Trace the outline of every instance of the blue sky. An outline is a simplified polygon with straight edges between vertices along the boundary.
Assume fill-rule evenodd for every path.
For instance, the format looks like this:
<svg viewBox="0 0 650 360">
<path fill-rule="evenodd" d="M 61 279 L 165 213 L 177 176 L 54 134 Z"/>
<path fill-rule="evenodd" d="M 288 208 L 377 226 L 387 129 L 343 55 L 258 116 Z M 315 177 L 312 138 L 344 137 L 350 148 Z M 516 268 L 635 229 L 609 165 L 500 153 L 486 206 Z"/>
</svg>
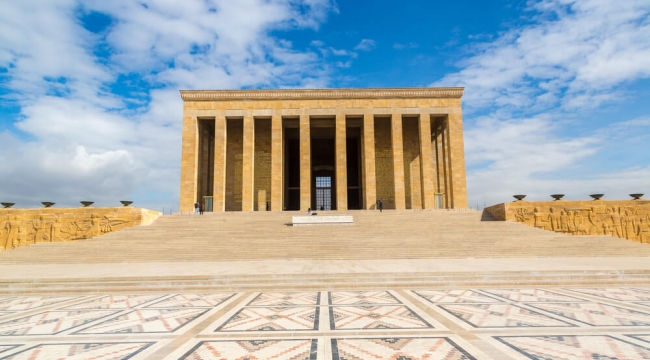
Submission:
<svg viewBox="0 0 650 360">
<path fill-rule="evenodd" d="M 463 103 L 469 203 L 474 208 L 510 200 L 513 193 L 527 193 L 530 199 L 549 199 L 550 193 L 565 193 L 569 199 L 586 199 L 590 193 L 604 192 L 608 199 L 625 199 L 630 192 L 650 192 L 650 5 L 647 0 L 605 0 L 455 1 L 209 0 L 111 0 L 44 0 L 3 1 L 0 16 L 0 200 L 15 202 L 21 207 L 36 207 L 42 201 L 53 201 L 62 206 L 76 206 L 80 200 L 95 200 L 98 206 L 115 206 L 119 200 L 132 199 L 137 205 L 159 210 L 178 207 L 182 106 L 178 89 L 216 89 L 465 86 Z"/>
</svg>

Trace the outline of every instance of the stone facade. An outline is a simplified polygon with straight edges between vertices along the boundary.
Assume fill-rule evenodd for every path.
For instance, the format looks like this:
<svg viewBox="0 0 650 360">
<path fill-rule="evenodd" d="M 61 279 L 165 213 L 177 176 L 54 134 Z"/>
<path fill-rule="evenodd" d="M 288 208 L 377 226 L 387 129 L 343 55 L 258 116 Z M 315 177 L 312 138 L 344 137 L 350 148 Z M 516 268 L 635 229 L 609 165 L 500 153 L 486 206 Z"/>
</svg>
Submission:
<svg viewBox="0 0 650 360">
<path fill-rule="evenodd" d="M 536 202 L 518 201 L 494 205 L 485 209 L 489 213 L 498 220 L 516 222 L 546 230 L 576 235 L 608 235 L 644 243 L 650 243 L 650 201 L 645 200 L 611 201 L 596 200 L 594 201 L 556 201 Z"/>
<path fill-rule="evenodd" d="M 160 216 L 160 212 L 144 209 L 128 207 L 119 207 L 117 208 L 65 208 L 57 209 L 51 208 L 29 209 L 0 209 L 0 251 L 8 250 L 41 242 L 63 242 L 90 238 L 138 225 L 149 225 Z"/>
<path fill-rule="evenodd" d="M 236 91 L 181 91 L 184 104 L 182 161 L 181 168 L 180 211 L 191 212 L 196 201 L 208 202 L 208 210 L 217 211 L 292 210 L 323 209 L 374 209 L 376 200 L 381 198 L 385 209 L 467 208 L 461 104 L 462 88 L 420 88 L 415 89 L 248 90 Z"/>
</svg>

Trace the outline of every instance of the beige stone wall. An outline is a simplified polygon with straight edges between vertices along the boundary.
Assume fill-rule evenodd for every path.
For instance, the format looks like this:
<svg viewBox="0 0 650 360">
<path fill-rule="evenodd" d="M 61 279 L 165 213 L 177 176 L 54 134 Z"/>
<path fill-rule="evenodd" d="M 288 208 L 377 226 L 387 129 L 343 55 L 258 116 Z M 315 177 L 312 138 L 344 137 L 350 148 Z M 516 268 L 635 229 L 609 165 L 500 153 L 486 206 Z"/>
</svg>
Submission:
<svg viewBox="0 0 650 360">
<path fill-rule="evenodd" d="M 193 211 L 197 196 L 198 176 L 198 140 L 197 117 L 187 114 L 192 112 L 193 105 L 186 102 L 184 105 L 184 111 L 182 139 L 181 173 L 180 190 L 180 211 L 188 212 Z"/>
<path fill-rule="evenodd" d="M 313 116 L 365 117 L 370 116 L 376 119 L 394 118 L 400 123 L 407 118 L 404 128 L 401 124 L 391 130 L 389 121 L 388 133 L 375 134 L 377 156 L 371 160 L 376 166 L 376 192 L 372 190 L 373 175 L 366 172 L 371 168 L 362 157 L 365 207 L 372 208 L 369 199 L 383 198 L 385 208 L 433 208 L 431 193 L 423 194 L 422 183 L 426 190 L 440 188 L 446 195 L 445 208 L 467 208 L 461 99 L 463 88 L 423 88 L 418 89 L 335 89 L 313 90 L 253 90 L 231 91 L 180 91 L 184 102 L 183 149 L 181 169 L 181 211 L 192 211 L 197 192 L 197 119 L 217 119 L 215 129 L 214 181 L 215 211 L 242 210 L 242 197 L 246 198 L 246 209 L 259 207 L 259 191 L 264 189 L 274 211 L 281 210 L 282 186 L 278 180 L 270 187 L 257 185 L 258 162 L 255 156 L 242 154 L 242 129 L 230 123 L 249 116 L 256 120 L 276 117 L 278 126 L 284 119 L 301 119 L 301 124 Z M 418 129 L 411 126 L 410 119 L 416 119 L 423 114 L 434 119 L 443 117 L 446 121 L 444 143 L 431 147 L 431 160 L 438 159 L 436 151 L 444 152 L 444 179 L 438 179 L 439 166 L 413 161 L 413 147 L 419 137 L 427 138 L 428 134 L 419 134 Z M 309 139 L 302 139 L 300 164 L 304 168 L 301 184 L 301 209 L 310 206 Z M 277 156 L 272 161 L 274 172 L 280 174 L 282 156 Z M 303 124 L 301 128 L 301 138 L 309 135 L 310 129 Z M 273 132 L 275 139 L 280 139 L 281 127 L 277 126 Z M 429 146 L 420 142 L 419 151 L 428 151 Z M 222 133 L 224 119 L 228 119 L 228 131 Z M 390 179 L 389 175 L 397 172 L 399 177 Z M 226 132 L 227 144 L 221 141 Z M 386 158 L 388 154 L 396 154 L 395 158 Z M 242 180 L 244 180 L 245 190 L 242 196 Z M 368 148 L 364 145 L 362 152 L 364 156 Z M 254 200 L 257 206 L 250 206 Z"/>
<path fill-rule="evenodd" d="M 390 118 L 375 118 L 375 157 L 376 199 L 381 199 L 383 204 L 383 209 L 395 209 L 393 173 L 393 156 L 391 142 L 391 127 Z"/>
<path fill-rule="evenodd" d="M 516 222 L 546 230 L 576 235 L 609 235 L 639 242 L 650 243 L 650 201 L 645 200 L 613 201 L 596 200 L 598 201 L 559 201 L 537 202 L 518 201 L 499 204 L 486 208 L 486 211 L 498 220 Z"/>
<path fill-rule="evenodd" d="M 255 204 L 254 209 L 259 210 L 265 210 L 267 201 L 270 205 L 271 197 L 271 178 L 272 162 L 271 119 L 257 119 L 255 122 L 255 154 L 254 159 L 255 163 L 254 167 L 255 187 Z M 264 192 L 263 200 L 260 204 L 260 192 Z"/>
<path fill-rule="evenodd" d="M 139 225 L 149 225 L 162 214 L 160 212 L 144 209 L 128 207 L 118 207 L 116 208 L 57 208 L 23 209 L 0 209 L 0 251 L 8 250 L 41 242 L 63 242 L 90 238 L 117 231 L 126 228 Z"/>
<path fill-rule="evenodd" d="M 451 191 L 450 202 L 451 208 L 468 208 L 466 181 L 466 171 L 464 155 L 464 142 L 462 126 L 462 115 L 459 111 L 448 115 L 447 119 L 448 123 L 448 138 L 449 160 L 451 173 L 450 174 Z"/>
</svg>

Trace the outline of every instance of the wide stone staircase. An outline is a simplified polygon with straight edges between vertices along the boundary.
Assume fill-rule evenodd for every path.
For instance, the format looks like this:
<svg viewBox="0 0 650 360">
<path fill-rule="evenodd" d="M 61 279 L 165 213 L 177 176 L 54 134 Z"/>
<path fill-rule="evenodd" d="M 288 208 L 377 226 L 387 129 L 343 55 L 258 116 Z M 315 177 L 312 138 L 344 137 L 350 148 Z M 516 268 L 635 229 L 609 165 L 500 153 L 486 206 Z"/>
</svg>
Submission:
<svg viewBox="0 0 650 360">
<path fill-rule="evenodd" d="M 151 225 L 131 228 L 92 239 L 63 243 L 41 243 L 0 253 L 0 293 L 143 291 L 190 291 L 262 289 L 347 289 L 546 285 L 621 284 L 650 284 L 650 245 L 606 236 L 572 236 L 550 232 L 513 223 L 496 221 L 480 211 L 405 210 L 380 212 L 374 211 L 322 212 L 320 215 L 354 215 L 355 222 L 351 225 L 290 226 L 291 216 L 301 213 L 207 213 L 203 216 L 177 215 L 161 217 Z"/>
</svg>

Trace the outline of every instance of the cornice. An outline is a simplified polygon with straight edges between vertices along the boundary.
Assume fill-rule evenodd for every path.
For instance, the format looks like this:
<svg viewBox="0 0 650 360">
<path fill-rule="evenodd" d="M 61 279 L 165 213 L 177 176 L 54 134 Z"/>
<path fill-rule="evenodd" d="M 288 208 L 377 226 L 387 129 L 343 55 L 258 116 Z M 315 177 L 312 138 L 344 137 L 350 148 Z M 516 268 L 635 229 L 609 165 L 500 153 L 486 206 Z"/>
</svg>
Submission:
<svg viewBox="0 0 650 360">
<path fill-rule="evenodd" d="M 325 99 L 374 99 L 397 98 L 461 98 L 463 94 L 464 88 L 460 87 L 452 88 L 393 88 L 371 89 L 292 89 L 270 90 L 180 90 L 181 98 L 185 101 L 231 101 L 254 100 L 302 100 Z"/>
</svg>

